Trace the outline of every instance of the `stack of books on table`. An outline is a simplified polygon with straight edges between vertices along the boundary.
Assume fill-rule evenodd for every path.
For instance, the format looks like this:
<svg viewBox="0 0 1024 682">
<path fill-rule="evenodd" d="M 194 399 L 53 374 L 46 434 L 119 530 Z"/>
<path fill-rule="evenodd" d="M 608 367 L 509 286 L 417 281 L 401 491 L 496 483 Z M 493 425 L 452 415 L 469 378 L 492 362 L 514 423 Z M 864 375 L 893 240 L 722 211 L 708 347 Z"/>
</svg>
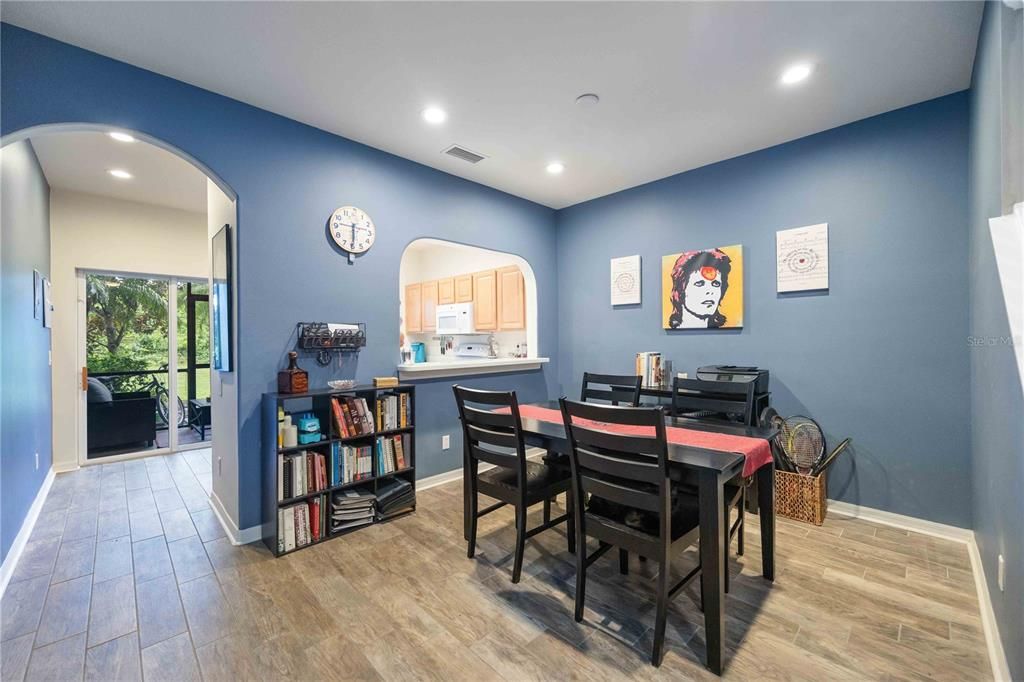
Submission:
<svg viewBox="0 0 1024 682">
<path fill-rule="evenodd" d="M 376 494 L 376 500 L 377 520 L 382 520 L 413 506 L 415 502 L 415 492 L 411 483 L 403 479 L 393 478 L 379 485 Z"/>
<path fill-rule="evenodd" d="M 635 367 L 636 374 L 642 377 L 642 387 L 663 388 L 669 386 L 671 373 L 671 361 L 664 361 L 660 352 L 642 352 L 636 354 Z"/>
<path fill-rule="evenodd" d="M 376 498 L 371 490 L 361 487 L 357 487 L 333 493 L 331 504 L 331 533 L 371 523 L 374 519 Z"/>
</svg>

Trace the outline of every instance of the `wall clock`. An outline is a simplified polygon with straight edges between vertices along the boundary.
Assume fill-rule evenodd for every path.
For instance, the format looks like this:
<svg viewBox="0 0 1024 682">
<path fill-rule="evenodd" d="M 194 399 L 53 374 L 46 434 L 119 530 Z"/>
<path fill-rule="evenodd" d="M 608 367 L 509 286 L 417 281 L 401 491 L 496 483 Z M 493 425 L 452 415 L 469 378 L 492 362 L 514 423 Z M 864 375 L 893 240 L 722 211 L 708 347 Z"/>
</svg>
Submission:
<svg viewBox="0 0 1024 682">
<path fill-rule="evenodd" d="M 368 251 L 375 241 L 376 229 L 370 217 L 362 210 L 354 206 L 343 206 L 334 211 L 329 222 L 329 227 L 332 238 L 339 247 L 348 253 L 349 263 L 354 262 L 355 255 Z"/>
</svg>

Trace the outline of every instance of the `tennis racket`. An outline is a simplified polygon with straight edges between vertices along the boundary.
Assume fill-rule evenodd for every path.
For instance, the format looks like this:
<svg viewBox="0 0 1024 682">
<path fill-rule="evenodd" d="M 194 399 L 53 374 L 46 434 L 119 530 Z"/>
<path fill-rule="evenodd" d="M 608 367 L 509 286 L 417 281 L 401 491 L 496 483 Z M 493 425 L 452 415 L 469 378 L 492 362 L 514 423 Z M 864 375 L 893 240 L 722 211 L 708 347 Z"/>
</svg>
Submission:
<svg viewBox="0 0 1024 682">
<path fill-rule="evenodd" d="M 799 473 L 807 474 L 811 473 L 815 466 L 821 462 L 825 451 L 825 441 L 823 433 L 819 425 L 811 418 L 804 416 L 796 416 L 785 419 L 782 423 L 778 439 L 787 458 L 792 461 Z"/>
<path fill-rule="evenodd" d="M 816 476 L 825 471 L 831 466 L 834 461 L 851 443 L 851 438 L 846 438 L 826 457 L 814 466 L 811 471 L 811 476 Z"/>
<path fill-rule="evenodd" d="M 779 435 L 770 441 L 771 450 L 776 468 L 788 472 L 795 472 L 796 468 L 792 461 L 787 457 L 779 442 Z M 759 423 L 761 426 L 774 428 L 781 433 L 782 424 L 785 420 L 781 417 L 775 409 L 771 407 L 766 407 L 762 412 L 759 419 Z"/>
</svg>

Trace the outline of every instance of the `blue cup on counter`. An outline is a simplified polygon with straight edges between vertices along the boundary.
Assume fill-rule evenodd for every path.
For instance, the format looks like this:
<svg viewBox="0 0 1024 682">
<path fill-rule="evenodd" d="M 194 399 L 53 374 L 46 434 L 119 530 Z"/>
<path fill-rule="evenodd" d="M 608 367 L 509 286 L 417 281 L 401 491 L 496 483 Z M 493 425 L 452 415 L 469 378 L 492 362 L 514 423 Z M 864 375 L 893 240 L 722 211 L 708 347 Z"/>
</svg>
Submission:
<svg viewBox="0 0 1024 682">
<path fill-rule="evenodd" d="M 413 361 L 416 363 L 421 363 L 426 362 L 425 351 L 425 343 L 416 342 L 411 344 L 413 356 Z"/>
</svg>

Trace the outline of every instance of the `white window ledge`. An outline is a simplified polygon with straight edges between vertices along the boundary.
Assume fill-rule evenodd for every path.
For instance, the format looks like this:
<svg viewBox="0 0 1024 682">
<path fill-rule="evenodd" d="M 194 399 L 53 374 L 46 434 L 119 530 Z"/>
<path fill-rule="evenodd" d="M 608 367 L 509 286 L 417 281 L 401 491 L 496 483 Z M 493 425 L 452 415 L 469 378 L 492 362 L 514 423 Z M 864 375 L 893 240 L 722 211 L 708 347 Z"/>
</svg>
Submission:
<svg viewBox="0 0 1024 682">
<path fill-rule="evenodd" d="M 405 363 L 398 365 L 399 376 L 401 380 L 409 380 L 492 373 L 520 371 L 539 369 L 541 365 L 549 362 L 549 358 L 543 357 L 535 358 L 488 358 L 448 361 L 441 361 L 417 363 Z"/>
</svg>

